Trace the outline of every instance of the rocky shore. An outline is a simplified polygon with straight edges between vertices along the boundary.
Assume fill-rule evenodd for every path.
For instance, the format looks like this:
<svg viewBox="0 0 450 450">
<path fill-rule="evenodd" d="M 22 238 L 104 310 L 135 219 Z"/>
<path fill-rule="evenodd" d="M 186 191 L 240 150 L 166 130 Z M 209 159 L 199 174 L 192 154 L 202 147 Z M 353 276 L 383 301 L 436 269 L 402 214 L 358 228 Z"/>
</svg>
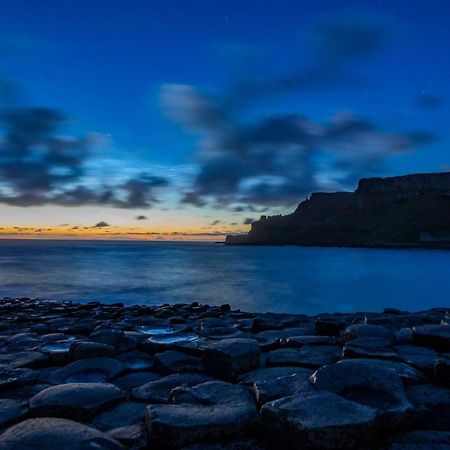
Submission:
<svg viewBox="0 0 450 450">
<path fill-rule="evenodd" d="M 257 314 L 231 310 L 228 305 L 210 306 L 193 303 L 153 307 L 116 304 L 57 302 L 28 299 L 2 299 L 0 305 L 0 450 L 171 449 L 209 450 L 318 449 L 378 449 L 405 450 L 450 448 L 450 343 L 449 308 L 439 308 L 413 313 L 389 309 L 379 313 L 327 314 L 316 316 L 265 313 Z"/>
</svg>

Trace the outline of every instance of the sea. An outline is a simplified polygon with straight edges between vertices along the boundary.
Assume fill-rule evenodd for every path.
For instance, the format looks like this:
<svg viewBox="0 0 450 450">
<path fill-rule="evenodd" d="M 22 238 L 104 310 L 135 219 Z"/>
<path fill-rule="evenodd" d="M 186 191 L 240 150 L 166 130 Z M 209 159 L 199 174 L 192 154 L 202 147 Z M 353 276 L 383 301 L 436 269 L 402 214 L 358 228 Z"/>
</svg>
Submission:
<svg viewBox="0 0 450 450">
<path fill-rule="evenodd" d="M 311 314 L 334 312 L 380 311 L 389 306 L 411 312 L 435 307 L 450 306 L 450 251 L 443 250 L 330 248 L 322 248 L 287 246 L 225 246 L 217 243 L 117 241 L 45 240 L 0 240 L 0 297 L 33 297 L 57 300 L 121 302 L 127 305 L 138 304 L 148 305 L 198 302 L 213 305 L 228 303 L 234 308 L 247 311 L 262 312 L 266 311 Z"/>
</svg>

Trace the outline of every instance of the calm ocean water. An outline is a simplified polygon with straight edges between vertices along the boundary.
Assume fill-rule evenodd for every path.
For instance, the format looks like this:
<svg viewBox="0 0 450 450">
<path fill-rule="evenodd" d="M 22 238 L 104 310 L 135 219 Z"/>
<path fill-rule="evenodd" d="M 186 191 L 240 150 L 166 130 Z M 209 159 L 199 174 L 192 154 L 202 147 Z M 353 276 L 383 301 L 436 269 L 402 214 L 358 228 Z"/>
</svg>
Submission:
<svg viewBox="0 0 450 450">
<path fill-rule="evenodd" d="M 211 243 L 184 243 L 69 241 L 36 241 L 0 240 L 0 296 L 28 296 L 81 301 L 97 300 L 115 302 L 153 304 L 197 301 L 212 304 L 230 303 L 234 307 L 252 311 L 297 312 L 311 314 L 327 311 L 376 311 L 386 307 L 414 310 L 450 305 L 450 251 L 428 250 L 392 250 L 280 247 L 227 247 Z"/>
</svg>

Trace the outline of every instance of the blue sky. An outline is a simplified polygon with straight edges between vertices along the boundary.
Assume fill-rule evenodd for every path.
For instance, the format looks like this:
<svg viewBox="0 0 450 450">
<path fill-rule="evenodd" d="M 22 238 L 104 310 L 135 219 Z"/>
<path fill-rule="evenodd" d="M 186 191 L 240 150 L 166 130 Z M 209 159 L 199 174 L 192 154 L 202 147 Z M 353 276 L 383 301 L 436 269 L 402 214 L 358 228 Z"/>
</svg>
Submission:
<svg viewBox="0 0 450 450">
<path fill-rule="evenodd" d="M 137 212 L 159 217 L 158 230 L 170 219 L 166 214 L 183 210 L 184 219 L 195 229 L 209 230 L 210 221 L 221 220 L 222 230 L 239 229 L 245 219 L 256 217 L 260 211 L 287 212 L 313 190 L 352 188 L 357 177 L 443 170 L 450 164 L 448 123 L 450 91 L 450 34 L 448 23 L 450 4 L 446 0 L 334 1 L 243 1 L 201 0 L 109 1 L 3 0 L 0 21 L 0 78 L 16 87 L 17 96 L 14 102 L 4 98 L 5 108 L 46 108 L 62 111 L 70 120 L 54 133 L 95 136 L 96 143 L 82 163 L 83 174 L 69 179 L 68 188 L 81 185 L 98 189 L 99 183 L 123 187 L 127 180 L 142 175 L 151 176 L 152 197 L 162 201 L 147 200 L 138 204 Z M 44 207 L 49 226 L 79 217 L 79 224 L 87 227 L 92 221 L 89 208 L 95 207 L 97 219 L 122 227 L 133 227 L 135 212 L 123 207 L 123 199 L 104 204 L 98 199 L 72 206 L 54 197 L 67 187 L 54 178 L 40 201 L 24 205 L 6 199 L 0 207 L 12 217 L 7 226 L 23 226 L 25 208 L 31 225 L 39 227 Z M 300 117 L 308 119 L 300 126 L 312 134 L 280 143 L 285 149 L 281 162 L 272 133 L 267 139 L 268 128 L 297 125 Z M 335 121 L 348 130 L 336 142 Z M 230 172 L 216 177 L 211 160 Z M 4 181 L 4 191 L 18 197 L 17 185 L 10 186 Z M 358 147 L 375 147 L 361 161 Z M 205 123 L 204 112 L 220 117 L 215 123 Z M 183 199 L 187 193 L 195 194 L 197 206 Z M 294 87 L 280 88 L 284 81 L 295 78 Z M 167 187 L 155 181 L 154 177 L 169 180 Z M 289 155 L 298 147 L 302 157 Z M 343 157 L 338 169 L 332 160 Z M 291 177 L 287 168 L 302 175 Z M 278 117 L 274 125 L 263 121 Z M 357 127 L 358 135 L 347 133 Z M 205 176 L 194 180 L 199 171 Z"/>
</svg>

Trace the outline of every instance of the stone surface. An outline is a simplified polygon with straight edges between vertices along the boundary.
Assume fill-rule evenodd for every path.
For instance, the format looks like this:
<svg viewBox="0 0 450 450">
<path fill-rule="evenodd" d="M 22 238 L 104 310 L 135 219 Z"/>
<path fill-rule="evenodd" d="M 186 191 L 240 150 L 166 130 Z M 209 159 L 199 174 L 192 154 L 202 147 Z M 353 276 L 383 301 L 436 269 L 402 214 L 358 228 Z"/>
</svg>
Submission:
<svg viewBox="0 0 450 450">
<path fill-rule="evenodd" d="M 245 373 L 238 377 L 238 382 L 242 384 L 248 385 L 252 385 L 257 382 L 265 381 L 269 381 L 280 377 L 290 375 L 296 373 L 300 374 L 307 379 L 314 372 L 310 369 L 304 368 L 300 368 L 296 366 L 281 366 L 277 367 L 267 367 L 255 370 Z"/>
<path fill-rule="evenodd" d="M 450 432 L 436 431 L 424 431 L 413 431 L 409 432 L 390 440 L 386 446 L 387 450 L 446 450 L 450 449 Z"/>
<path fill-rule="evenodd" d="M 82 424 L 67 419 L 51 418 L 37 418 L 27 420 L 10 428 L 0 436 L 0 450 L 34 450 L 38 449 L 53 450 L 120 450 L 124 448 L 121 444 L 100 431 Z"/>
<path fill-rule="evenodd" d="M 357 448 L 369 444 L 375 438 L 376 410 L 352 401 L 347 400 L 337 395 L 326 392 L 316 392 L 305 395 L 301 394 L 283 398 L 266 404 L 262 408 L 261 412 L 262 420 L 262 430 L 270 441 L 279 448 L 294 449 L 302 450 L 306 448 L 327 449 L 338 449 Z"/>
<path fill-rule="evenodd" d="M 180 372 L 201 372 L 201 358 L 181 352 L 175 351 L 166 351 L 155 355 L 155 367 L 159 370 L 164 373 L 169 374 Z"/>
<path fill-rule="evenodd" d="M 193 373 L 193 374 L 186 373 L 184 374 L 173 374 L 145 384 L 137 388 L 133 389 L 133 398 L 134 398 L 140 401 L 145 401 L 155 403 L 167 403 L 169 400 L 170 392 L 175 388 L 181 386 L 192 386 L 206 382 L 211 380 L 211 378 L 202 374 Z"/>
<path fill-rule="evenodd" d="M 345 343 L 346 342 L 361 338 L 376 338 L 384 340 L 391 344 L 394 340 L 393 332 L 383 326 L 362 323 L 360 324 L 353 324 L 349 326 L 341 333 L 340 340 Z"/>
<path fill-rule="evenodd" d="M 151 439 L 162 445 L 180 447 L 197 442 L 208 441 L 216 441 L 220 442 L 226 439 L 248 435 L 254 429 L 257 419 L 256 407 L 251 394 L 245 387 L 217 381 L 211 381 L 197 386 L 175 395 L 174 401 L 178 404 L 166 405 L 149 405 L 147 411 L 147 417 L 146 421 Z"/>
<path fill-rule="evenodd" d="M 412 407 L 405 394 L 399 374 L 378 364 L 372 364 L 368 361 L 350 360 L 344 360 L 337 363 L 325 366 L 315 372 L 311 378 L 316 389 L 331 392 L 375 409 L 384 420 L 386 426 L 394 427 L 408 420 Z"/>
<path fill-rule="evenodd" d="M 103 357 L 98 357 L 96 358 L 88 358 L 76 361 L 60 369 L 54 371 L 49 377 L 49 381 L 55 384 L 64 383 L 93 382 L 100 382 L 112 379 L 120 374 L 124 369 L 124 365 L 115 359 Z"/>
<path fill-rule="evenodd" d="M 450 325 L 447 324 L 443 325 L 429 325 L 417 326 L 413 328 L 413 336 L 414 340 L 417 344 L 432 348 L 436 350 L 446 352 L 450 352 Z"/>
<path fill-rule="evenodd" d="M 391 339 L 372 337 L 361 337 L 347 342 L 343 347 L 342 356 L 344 358 L 371 358 L 393 360 L 399 360 L 400 358 L 398 354 L 391 348 L 392 341 Z"/>
<path fill-rule="evenodd" d="M 28 408 L 26 404 L 22 401 L 10 399 L 0 399 L 0 428 L 7 426 L 25 417 L 28 412 Z"/>
<path fill-rule="evenodd" d="M 438 353 L 433 350 L 428 348 L 415 346 L 411 345 L 399 345 L 394 347 L 401 361 L 405 362 L 411 366 L 424 371 L 428 371 L 429 374 L 433 373 L 435 365 L 439 359 Z"/>
<path fill-rule="evenodd" d="M 223 340 L 213 344 L 204 351 L 202 361 L 202 369 L 206 372 L 221 378 L 232 380 L 242 373 L 259 367 L 260 359 L 260 349 L 257 341 L 250 339 L 231 338 L 233 339 Z"/>
<path fill-rule="evenodd" d="M 146 405 L 140 402 L 124 402 L 109 410 L 103 412 L 94 418 L 91 423 L 94 427 L 104 431 L 111 430 L 113 429 L 132 425 L 143 421 L 145 416 Z"/>
<path fill-rule="evenodd" d="M 341 355 L 341 349 L 336 345 L 323 345 L 319 346 L 315 345 L 305 345 L 300 348 L 283 348 L 269 352 L 267 359 L 267 365 L 295 365 L 312 369 L 316 369 L 326 364 L 330 364 L 337 361 Z"/>
<path fill-rule="evenodd" d="M 29 404 L 32 414 L 45 417 L 60 417 L 78 420 L 82 420 L 94 416 L 97 412 L 122 399 L 124 395 L 122 391 L 114 385 L 106 383 L 68 383 L 50 387 L 40 392 L 30 399 Z"/>
</svg>

